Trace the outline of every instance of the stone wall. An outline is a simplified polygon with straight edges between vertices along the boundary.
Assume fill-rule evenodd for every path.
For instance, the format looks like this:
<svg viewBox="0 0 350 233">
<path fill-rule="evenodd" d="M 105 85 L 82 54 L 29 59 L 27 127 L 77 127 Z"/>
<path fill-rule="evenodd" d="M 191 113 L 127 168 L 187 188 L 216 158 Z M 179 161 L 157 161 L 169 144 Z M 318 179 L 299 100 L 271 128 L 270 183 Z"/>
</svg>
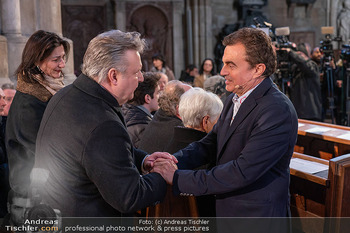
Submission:
<svg viewBox="0 0 350 233">
<path fill-rule="evenodd" d="M 156 1 L 148 0 L 44 0 L 0 0 L 1 6 L 1 34 L 4 38 L 0 38 L 0 61 L 9 61 L 4 65 L 0 65 L 0 81 L 10 77 L 14 81 L 13 73 L 19 64 L 22 50 L 26 40 L 34 31 L 41 29 L 53 31 L 64 36 L 71 36 L 61 31 L 63 20 L 61 14 L 62 6 L 69 8 L 80 5 L 89 6 L 104 5 L 106 9 L 102 15 L 95 17 L 105 17 L 106 25 L 103 30 L 115 29 L 126 30 L 130 25 L 130 12 L 125 11 L 137 10 L 138 6 L 150 5 L 158 8 L 164 12 L 168 12 L 169 23 L 171 50 L 168 54 L 171 66 L 178 78 L 181 70 L 189 63 L 195 63 L 198 67 L 205 57 L 214 57 L 215 45 L 221 41 L 219 37 L 224 25 L 233 25 L 239 23 L 242 12 L 239 6 L 239 0 L 160 0 Z M 319 46 L 319 42 L 325 37 L 321 33 L 321 26 L 334 26 L 334 32 L 337 33 L 337 17 L 345 0 L 316 0 L 313 5 L 297 4 L 288 5 L 286 0 L 267 0 L 267 5 L 262 7 L 261 11 L 267 21 L 275 27 L 289 26 L 291 33 L 290 39 L 294 42 L 307 42 L 313 46 Z M 73 54 L 71 52 L 66 73 L 74 78 Z M 85 48 L 79 47 L 80 53 L 80 60 L 87 44 L 85 41 Z M 80 38 L 71 38 L 77 43 L 83 43 Z M 76 70 L 82 61 L 78 61 Z M 172 10 L 162 9 L 163 6 Z M 338 48 L 336 42 L 333 47 Z M 311 1 L 298 1 L 302 3 Z M 134 9 L 128 9 L 131 5 Z"/>
</svg>

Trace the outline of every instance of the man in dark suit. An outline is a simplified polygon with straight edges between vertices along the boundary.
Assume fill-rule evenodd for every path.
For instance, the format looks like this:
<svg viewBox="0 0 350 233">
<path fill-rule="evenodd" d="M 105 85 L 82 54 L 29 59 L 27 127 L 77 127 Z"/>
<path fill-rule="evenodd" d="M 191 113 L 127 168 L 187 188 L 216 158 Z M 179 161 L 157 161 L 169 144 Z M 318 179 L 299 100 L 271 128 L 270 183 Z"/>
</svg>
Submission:
<svg viewBox="0 0 350 233">
<path fill-rule="evenodd" d="M 160 175 L 156 173 L 140 176 L 141 163 L 144 158 L 143 169 L 148 170 L 153 160 L 159 157 L 168 158 L 170 154 L 162 153 L 155 153 L 144 159 L 147 153 L 135 149 L 128 134 L 120 106 L 133 98 L 133 94 L 139 83 L 143 81 L 143 76 L 141 72 L 142 65 L 140 55 L 143 50 L 145 43 L 137 32 L 124 33 L 118 30 L 112 30 L 96 36 L 89 44 L 83 60 L 82 73 L 73 84 L 56 94 L 50 101 L 44 114 L 37 138 L 35 168 L 32 173 L 32 187 L 41 190 L 44 202 L 53 208 L 61 210 L 62 217 L 99 217 L 118 216 L 127 215 L 160 201 L 164 197 L 166 190 L 166 183 Z"/>
<path fill-rule="evenodd" d="M 212 194 L 216 195 L 216 216 L 223 217 L 285 217 L 289 215 L 289 164 L 296 141 L 298 124 L 296 112 L 290 100 L 274 85 L 269 76 L 274 73 L 276 66 L 276 55 L 270 39 L 262 30 L 251 28 L 243 28 L 225 37 L 223 44 L 226 46 L 222 60 L 224 65 L 220 74 L 226 78 L 226 89 L 232 93 L 226 100 L 221 116 L 211 132 L 203 139 L 192 144 L 174 154 L 179 161 L 177 170 L 174 163 L 160 159 L 155 161 L 154 171 L 161 173 L 168 183 L 173 184 L 173 192 L 184 195 L 193 195 L 197 196 Z M 216 156 L 216 166 L 209 170 L 190 170 L 208 161 L 211 156 Z"/>
</svg>

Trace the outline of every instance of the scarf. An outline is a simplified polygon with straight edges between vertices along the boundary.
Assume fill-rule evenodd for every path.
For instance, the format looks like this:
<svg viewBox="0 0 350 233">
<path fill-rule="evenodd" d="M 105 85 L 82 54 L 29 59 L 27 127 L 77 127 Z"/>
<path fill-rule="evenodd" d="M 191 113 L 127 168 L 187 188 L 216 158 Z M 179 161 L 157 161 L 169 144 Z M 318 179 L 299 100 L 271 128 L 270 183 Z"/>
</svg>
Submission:
<svg viewBox="0 0 350 233">
<path fill-rule="evenodd" d="M 64 87 L 63 79 L 65 78 L 61 75 L 60 78 L 53 78 L 45 74 L 39 75 L 41 74 L 39 74 L 31 76 L 37 81 L 44 87 L 53 95 L 57 93 L 58 91 Z M 42 77 L 44 76 L 45 78 Z"/>
</svg>

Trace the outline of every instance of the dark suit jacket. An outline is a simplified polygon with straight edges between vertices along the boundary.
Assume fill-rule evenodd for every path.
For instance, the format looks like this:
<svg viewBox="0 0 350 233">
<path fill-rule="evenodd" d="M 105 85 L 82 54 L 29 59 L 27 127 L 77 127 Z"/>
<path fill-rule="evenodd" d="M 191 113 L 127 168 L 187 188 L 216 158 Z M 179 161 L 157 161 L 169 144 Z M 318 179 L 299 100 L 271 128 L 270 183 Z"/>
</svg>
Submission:
<svg viewBox="0 0 350 233">
<path fill-rule="evenodd" d="M 166 190 L 166 183 L 159 174 L 155 173 L 141 176 L 138 169 L 146 153 L 133 148 L 121 111 L 121 107 L 113 96 L 97 83 L 84 75 L 80 75 L 74 83 L 58 92 L 50 101 L 44 114 L 37 138 L 35 168 L 44 168 L 48 174 L 48 178 L 42 189 L 44 202 L 54 208 L 60 209 L 64 217 L 74 216 L 78 217 L 83 216 L 95 217 L 100 216 L 119 216 L 123 213 L 131 213 L 159 201 L 164 197 Z"/>
<path fill-rule="evenodd" d="M 217 123 L 209 134 L 199 142 L 195 142 L 175 154 L 179 161 L 179 169 L 192 169 L 206 162 L 210 156 L 216 156 L 216 166 L 209 171 L 203 170 L 196 171 L 188 170 L 176 170 L 174 177 L 174 192 L 190 193 L 196 195 L 216 194 L 216 216 L 249 217 L 268 217 L 287 216 L 289 208 L 289 164 L 296 141 L 298 122 L 295 110 L 289 99 L 277 89 L 270 78 L 266 78 L 247 98 L 241 106 L 231 126 L 230 122 L 233 112 L 232 93 L 225 103 L 223 111 Z"/>
</svg>

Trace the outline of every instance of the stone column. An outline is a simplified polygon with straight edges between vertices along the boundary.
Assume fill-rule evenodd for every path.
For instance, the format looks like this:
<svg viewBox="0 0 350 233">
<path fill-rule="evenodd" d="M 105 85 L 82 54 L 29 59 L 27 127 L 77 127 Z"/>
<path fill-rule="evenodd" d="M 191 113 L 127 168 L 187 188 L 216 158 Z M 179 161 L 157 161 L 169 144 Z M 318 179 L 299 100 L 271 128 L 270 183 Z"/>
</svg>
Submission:
<svg viewBox="0 0 350 233">
<path fill-rule="evenodd" d="M 118 29 L 122 31 L 125 31 L 126 29 L 126 23 L 125 6 L 125 0 L 114 0 L 115 2 L 115 19 L 116 29 Z"/>
<path fill-rule="evenodd" d="M 199 42 L 199 58 L 200 62 L 203 61 L 206 56 L 206 47 L 205 49 L 206 43 L 205 44 L 206 38 L 206 17 L 205 0 L 199 0 L 198 4 L 199 12 L 199 21 L 198 19 L 199 27 L 199 32 L 198 36 Z"/>
<path fill-rule="evenodd" d="M 2 7 L 1 11 L 2 19 L 2 29 L 4 34 L 7 35 L 13 34 L 18 35 L 22 34 L 21 33 L 21 29 L 20 12 L 20 4 L 19 0 L 2 0 Z"/>
<path fill-rule="evenodd" d="M 213 45 L 213 41 L 212 24 L 213 20 L 212 19 L 212 12 L 211 1 L 209 0 L 205 0 L 205 10 L 206 14 L 205 23 L 206 32 L 205 39 L 206 37 L 205 47 L 206 57 L 210 57 L 210 58 L 214 59 Z"/>
<path fill-rule="evenodd" d="M 8 68 L 8 58 L 7 41 L 6 37 L 2 36 L 0 36 L 0 52 L 1 50 L 0 57 L 0 87 L 3 83 L 10 82 Z"/>
<path fill-rule="evenodd" d="M 174 48 L 177 47 L 175 48 L 177 49 L 173 49 L 173 61 L 174 66 L 173 68 L 176 80 L 177 79 L 179 79 L 181 72 L 182 68 L 183 70 L 185 66 L 184 51 L 184 42 L 183 44 L 184 39 L 183 36 L 182 19 L 184 12 L 184 5 L 183 1 L 179 0 L 175 0 L 177 1 L 173 1 L 173 38 Z"/>
<path fill-rule="evenodd" d="M 7 82 L 9 77 L 12 82 L 16 83 L 16 77 L 15 79 L 14 74 L 21 60 L 21 55 L 27 39 L 21 35 L 21 29 L 20 6 L 20 0 L 2 0 L 1 10 L 2 24 L 3 35 L 7 38 L 1 42 L 5 44 L 7 39 L 7 52 L 1 53 L 0 58 L 2 60 L 7 58 L 8 63 L 8 68 L 7 77 L 0 77 L 6 79 L 6 81 L 2 80 L 1 82 Z"/>
<path fill-rule="evenodd" d="M 198 0 L 192 0 L 193 18 L 192 22 L 193 28 L 193 46 L 194 60 L 194 64 L 198 64 L 199 67 L 201 64 L 201 62 L 199 52 L 200 47 L 199 46 L 199 15 Z"/>
<path fill-rule="evenodd" d="M 59 0 L 49 0 L 51 1 L 43 0 L 39 0 L 37 8 L 38 7 L 37 11 L 38 13 L 37 18 L 37 22 L 38 28 L 47 31 L 54 32 L 61 36 L 62 36 L 62 28 L 61 7 L 61 1 Z"/>
</svg>

